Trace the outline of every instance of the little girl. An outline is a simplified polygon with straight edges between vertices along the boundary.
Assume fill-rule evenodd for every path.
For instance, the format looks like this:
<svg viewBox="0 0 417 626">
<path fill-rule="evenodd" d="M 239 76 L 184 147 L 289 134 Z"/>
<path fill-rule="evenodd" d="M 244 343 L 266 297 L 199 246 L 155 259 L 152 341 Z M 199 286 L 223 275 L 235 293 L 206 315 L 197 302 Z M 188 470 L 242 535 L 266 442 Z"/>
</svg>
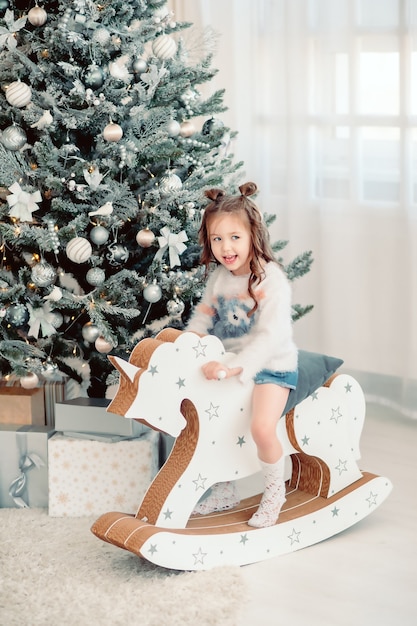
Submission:
<svg viewBox="0 0 417 626">
<path fill-rule="evenodd" d="M 236 354 L 227 367 L 221 362 L 209 362 L 202 367 L 207 380 L 238 376 L 243 385 L 253 380 L 251 432 L 256 445 L 264 480 L 265 489 L 258 509 L 247 523 L 257 528 L 275 525 L 285 499 L 284 464 L 283 450 L 276 433 L 278 421 L 283 412 L 289 393 L 297 384 L 297 349 L 293 340 L 292 327 L 291 290 L 286 276 L 274 257 L 267 230 L 259 210 L 249 197 L 257 191 L 255 183 L 246 183 L 239 188 L 241 195 L 229 196 L 219 189 L 207 190 L 205 195 L 212 201 L 205 209 L 199 233 L 199 240 L 202 247 L 201 261 L 208 269 L 214 261 L 218 265 L 209 276 L 203 296 L 187 326 L 187 330 L 203 334 L 213 334 L 220 338 L 227 351 Z M 235 483 L 214 484 L 210 495 L 199 503 L 194 512 L 205 514 L 230 508 L 239 502 Z"/>
</svg>

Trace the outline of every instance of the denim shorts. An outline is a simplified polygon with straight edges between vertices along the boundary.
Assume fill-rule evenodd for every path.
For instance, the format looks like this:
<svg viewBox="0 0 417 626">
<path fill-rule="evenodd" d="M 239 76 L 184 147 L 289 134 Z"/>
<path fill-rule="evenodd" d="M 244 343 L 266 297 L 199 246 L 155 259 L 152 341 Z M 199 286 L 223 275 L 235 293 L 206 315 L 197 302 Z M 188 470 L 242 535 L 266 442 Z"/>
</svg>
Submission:
<svg viewBox="0 0 417 626">
<path fill-rule="evenodd" d="M 292 371 L 274 371 L 266 369 L 263 369 L 256 374 L 254 378 L 254 384 L 265 384 L 270 383 L 278 385 L 287 388 L 291 389 L 295 389 L 297 384 L 298 378 L 298 370 Z"/>
</svg>

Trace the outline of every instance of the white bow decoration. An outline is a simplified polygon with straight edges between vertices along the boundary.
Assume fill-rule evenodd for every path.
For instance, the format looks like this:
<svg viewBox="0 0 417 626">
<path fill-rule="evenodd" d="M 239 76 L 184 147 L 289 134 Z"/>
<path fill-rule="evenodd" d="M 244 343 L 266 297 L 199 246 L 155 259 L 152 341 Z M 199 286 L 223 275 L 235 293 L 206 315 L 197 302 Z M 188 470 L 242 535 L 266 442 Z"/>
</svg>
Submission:
<svg viewBox="0 0 417 626">
<path fill-rule="evenodd" d="M 30 314 L 29 321 L 29 326 L 28 335 L 37 338 L 39 337 L 39 331 L 42 330 L 42 336 L 46 337 L 56 333 L 57 332 L 55 328 L 51 323 L 54 319 L 54 315 L 52 311 L 50 302 L 48 301 L 41 307 L 35 309 L 31 304 L 26 304 Z"/>
<path fill-rule="evenodd" d="M 171 233 L 168 227 L 165 227 L 160 230 L 162 236 L 158 237 L 158 241 L 160 248 L 155 256 L 155 260 L 161 260 L 168 248 L 169 251 L 170 267 L 179 266 L 181 265 L 179 257 L 186 249 L 184 242 L 189 240 L 184 230 L 177 234 Z"/>
<path fill-rule="evenodd" d="M 32 213 L 39 209 L 38 202 L 41 202 L 42 198 L 40 191 L 38 190 L 32 193 L 26 192 L 20 187 L 19 183 L 15 182 L 8 188 L 12 193 L 6 197 L 7 202 L 11 208 L 9 215 L 23 222 L 32 222 Z"/>
</svg>

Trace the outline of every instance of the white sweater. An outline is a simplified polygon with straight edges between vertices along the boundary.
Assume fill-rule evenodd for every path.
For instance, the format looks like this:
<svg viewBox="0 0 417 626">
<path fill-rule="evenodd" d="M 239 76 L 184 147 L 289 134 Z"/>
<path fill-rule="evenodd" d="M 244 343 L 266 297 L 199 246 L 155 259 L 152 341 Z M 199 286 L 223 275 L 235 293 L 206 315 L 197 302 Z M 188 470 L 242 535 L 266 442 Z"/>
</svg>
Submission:
<svg viewBox="0 0 417 626">
<path fill-rule="evenodd" d="M 240 377 L 242 383 L 249 381 L 262 369 L 277 371 L 292 371 L 296 369 L 298 357 L 297 349 L 293 340 L 291 298 L 291 289 L 288 279 L 278 264 L 270 262 L 265 265 L 265 277 L 254 289 L 258 302 L 258 310 L 249 318 L 246 313 L 251 310 L 254 303 L 248 292 L 248 275 L 236 276 L 221 265 L 216 268 L 208 278 L 205 291 L 187 326 L 187 330 L 203 334 L 213 334 L 221 339 L 227 351 L 235 353 L 234 357 L 226 363 L 230 367 L 242 367 L 243 371 Z"/>
</svg>

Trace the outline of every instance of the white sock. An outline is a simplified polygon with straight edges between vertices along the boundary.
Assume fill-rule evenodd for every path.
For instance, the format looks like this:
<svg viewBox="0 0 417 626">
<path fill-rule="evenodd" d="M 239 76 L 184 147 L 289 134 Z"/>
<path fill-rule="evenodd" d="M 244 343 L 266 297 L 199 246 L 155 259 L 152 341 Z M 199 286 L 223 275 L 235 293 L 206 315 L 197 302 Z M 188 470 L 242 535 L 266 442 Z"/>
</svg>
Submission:
<svg viewBox="0 0 417 626">
<path fill-rule="evenodd" d="M 264 478 L 265 488 L 258 510 L 253 515 L 248 522 L 249 525 L 258 528 L 262 528 L 274 525 L 277 521 L 281 509 L 286 500 L 285 493 L 286 494 L 284 477 L 285 461 L 285 457 L 283 456 L 275 463 L 271 464 L 260 461 Z"/>
<path fill-rule="evenodd" d="M 240 500 L 237 488 L 234 482 L 226 482 L 215 483 L 211 488 L 211 493 L 206 497 L 198 502 L 192 514 L 197 514 L 205 515 L 214 512 L 230 509 L 239 504 Z"/>
</svg>

